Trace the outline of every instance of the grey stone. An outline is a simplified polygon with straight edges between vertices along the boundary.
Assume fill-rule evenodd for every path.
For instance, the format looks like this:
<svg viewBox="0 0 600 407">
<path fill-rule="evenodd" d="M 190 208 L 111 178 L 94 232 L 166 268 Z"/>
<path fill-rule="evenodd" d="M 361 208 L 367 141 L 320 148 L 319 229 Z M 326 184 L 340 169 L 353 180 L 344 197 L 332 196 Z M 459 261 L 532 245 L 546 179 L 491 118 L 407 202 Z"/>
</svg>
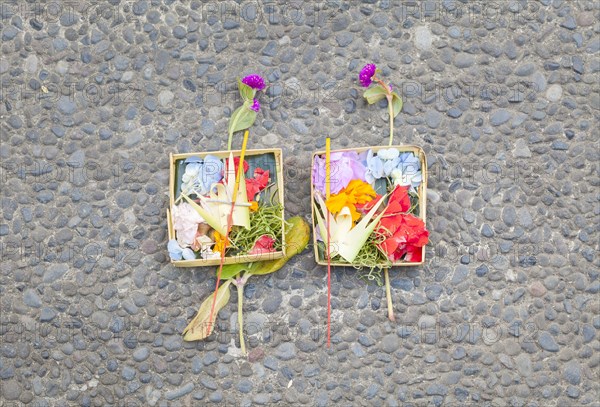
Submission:
<svg viewBox="0 0 600 407">
<path fill-rule="evenodd" d="M 589 325 L 590 324 L 585 324 L 582 329 L 582 336 L 583 334 L 584 343 L 588 343 L 594 340 L 595 336 L 596 336 L 596 332 L 593 326 Z"/>
<path fill-rule="evenodd" d="M 282 297 L 280 292 L 279 291 L 275 291 L 268 297 L 264 300 L 263 299 L 262 307 L 263 311 L 268 314 L 271 314 L 275 312 L 280 308 L 282 301 Z"/>
<path fill-rule="evenodd" d="M 426 51 L 430 49 L 432 45 L 433 39 L 432 34 L 428 26 L 419 26 L 415 28 L 414 40 L 416 48 L 422 51 Z"/>
<path fill-rule="evenodd" d="M 45 271 L 43 279 L 44 283 L 48 283 L 50 284 L 62 278 L 67 272 L 69 268 L 66 264 L 53 264 Z"/>
<path fill-rule="evenodd" d="M 15 380 L 9 380 L 2 383 L 2 390 L 3 398 L 10 401 L 13 400 L 18 400 L 22 392 L 22 388 L 20 384 Z"/>
<path fill-rule="evenodd" d="M 536 66 L 532 63 L 526 63 L 521 65 L 516 68 L 515 73 L 519 76 L 527 76 L 531 75 L 534 71 Z"/>
<path fill-rule="evenodd" d="M 560 26 L 566 28 L 570 30 L 574 30 L 577 26 L 575 18 L 571 15 L 567 15 L 563 21 L 561 22 Z"/>
<path fill-rule="evenodd" d="M 186 37 L 187 32 L 185 28 L 181 26 L 178 26 L 174 27 L 172 32 L 174 37 L 178 39 L 182 39 Z"/>
<path fill-rule="evenodd" d="M 396 351 L 399 347 L 400 343 L 398 336 L 394 334 L 391 334 L 384 336 L 381 341 L 381 347 L 384 352 L 388 353 L 392 353 Z"/>
<path fill-rule="evenodd" d="M 425 119 L 427 123 L 427 125 L 431 128 L 436 129 L 440 126 L 443 116 L 438 112 L 434 110 L 428 110 L 425 114 Z"/>
<path fill-rule="evenodd" d="M 190 382 L 174 390 L 166 392 L 164 397 L 168 400 L 174 400 L 184 396 L 192 392 L 194 388 L 194 384 Z"/>
<path fill-rule="evenodd" d="M 559 348 L 558 344 L 556 342 L 550 333 L 544 331 L 539 334 L 538 338 L 538 342 L 541 347 L 545 350 L 551 352 L 558 352 Z"/>
<path fill-rule="evenodd" d="M 27 306 L 35 308 L 40 308 L 42 305 L 42 300 L 34 289 L 29 288 L 25 290 L 23 297 L 23 301 Z"/>
<path fill-rule="evenodd" d="M 563 368 L 563 378 L 572 385 L 576 385 L 580 384 L 582 371 L 580 364 L 577 361 L 573 360 L 566 363 Z"/>
<path fill-rule="evenodd" d="M 41 309 L 40 318 L 40 322 L 49 322 L 53 320 L 57 315 L 57 313 L 54 309 L 46 307 L 45 307 Z"/>
<path fill-rule="evenodd" d="M 129 381 L 133 380 L 136 374 L 136 370 L 129 366 L 125 366 L 122 371 L 121 375 L 124 380 Z"/>
<path fill-rule="evenodd" d="M 289 360 L 294 358 L 296 354 L 296 350 L 294 345 L 295 344 L 287 342 L 289 343 L 283 343 L 278 346 L 275 353 L 276 357 L 282 360 Z"/>
<path fill-rule="evenodd" d="M 469 273 L 467 267 L 463 265 L 458 265 L 460 266 L 456 266 L 451 282 L 452 285 L 456 285 L 462 282 L 467 278 Z"/>
<path fill-rule="evenodd" d="M 490 117 L 490 123 L 494 126 L 498 126 L 503 124 L 507 122 L 512 116 L 511 112 L 505 109 L 497 109 Z"/>
<path fill-rule="evenodd" d="M 60 112 L 64 114 L 70 115 L 76 112 L 77 106 L 74 100 L 67 96 L 63 96 L 61 97 L 60 97 L 57 103 L 57 107 Z"/>
<path fill-rule="evenodd" d="M 458 54 L 457 54 L 454 60 L 454 65 L 458 68 L 467 68 L 473 65 L 475 61 L 474 57 L 470 54 L 464 53 L 460 53 Z"/>
<path fill-rule="evenodd" d="M 551 101 L 555 102 L 561 99 L 563 91 L 561 86 L 557 84 L 552 84 L 554 85 L 549 86 L 546 92 L 546 98 Z"/>
<path fill-rule="evenodd" d="M 533 369 L 530 357 L 527 355 L 522 353 L 518 355 L 515 359 L 516 365 L 519 372 L 522 376 L 527 377 L 531 375 L 533 371 Z"/>
<path fill-rule="evenodd" d="M 349 32 L 343 32 L 337 35 L 336 36 L 336 40 L 339 46 L 341 47 L 345 47 L 349 45 L 353 42 L 354 38 L 353 34 Z"/>
<path fill-rule="evenodd" d="M 119 207 L 125 209 L 130 207 L 134 204 L 135 200 L 135 197 L 131 192 L 127 191 L 121 191 L 116 194 L 116 202 Z"/>
<path fill-rule="evenodd" d="M 238 383 L 237 387 L 238 391 L 245 394 L 249 393 L 252 389 L 253 386 L 251 381 L 247 379 L 243 379 Z"/>
<path fill-rule="evenodd" d="M 514 151 L 513 149 L 513 154 L 515 158 L 530 158 L 532 155 L 531 151 L 528 146 L 527 142 L 523 139 L 522 140 L 521 138 L 516 141 Z"/>
<path fill-rule="evenodd" d="M 165 107 L 169 105 L 174 99 L 174 93 L 168 90 L 164 90 L 159 93 L 158 100 L 161 106 Z"/>
<path fill-rule="evenodd" d="M 180 349 L 182 345 L 182 337 L 178 335 L 173 335 L 166 338 L 163 345 L 166 350 L 172 352 L 172 351 L 176 351 Z"/>
<path fill-rule="evenodd" d="M 517 214 L 515 208 L 512 206 L 505 206 L 502 212 L 502 218 L 504 222 L 507 226 L 513 226 L 515 223 L 517 218 Z"/>
<path fill-rule="evenodd" d="M 342 13 L 333 18 L 331 22 L 331 26 L 333 31 L 336 32 L 345 30 L 349 25 L 350 23 L 350 19 L 347 13 Z"/>
<path fill-rule="evenodd" d="M 432 396 L 434 395 L 445 396 L 448 394 L 448 389 L 445 385 L 441 384 L 432 384 L 428 386 L 426 391 L 427 395 Z"/>
</svg>

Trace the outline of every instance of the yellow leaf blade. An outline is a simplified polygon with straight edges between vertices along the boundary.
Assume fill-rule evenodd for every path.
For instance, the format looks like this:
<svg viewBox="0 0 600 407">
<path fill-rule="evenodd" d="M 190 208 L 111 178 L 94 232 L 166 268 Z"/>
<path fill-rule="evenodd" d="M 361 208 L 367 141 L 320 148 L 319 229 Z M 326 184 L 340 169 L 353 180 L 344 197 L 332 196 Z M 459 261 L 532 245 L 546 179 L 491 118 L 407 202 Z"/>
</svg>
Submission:
<svg viewBox="0 0 600 407">
<path fill-rule="evenodd" d="M 213 331 L 218 312 L 227 304 L 230 298 L 230 292 L 229 287 L 231 283 L 231 279 L 222 284 L 217 291 L 217 298 L 212 320 L 210 320 L 210 315 L 213 298 L 212 294 L 204 300 L 194 318 L 183 331 L 184 341 L 191 341 L 202 340 L 209 336 Z"/>
</svg>

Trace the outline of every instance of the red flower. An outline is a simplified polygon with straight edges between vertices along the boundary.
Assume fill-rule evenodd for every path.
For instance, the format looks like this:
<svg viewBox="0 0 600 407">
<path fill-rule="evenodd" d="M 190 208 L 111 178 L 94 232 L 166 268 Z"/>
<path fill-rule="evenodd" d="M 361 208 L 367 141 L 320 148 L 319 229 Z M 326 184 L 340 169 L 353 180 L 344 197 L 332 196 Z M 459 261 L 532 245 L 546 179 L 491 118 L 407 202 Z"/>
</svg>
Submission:
<svg viewBox="0 0 600 407">
<path fill-rule="evenodd" d="M 256 241 L 252 249 L 247 253 L 250 255 L 256 254 L 260 254 L 274 252 L 275 250 L 273 246 L 275 242 L 275 239 L 268 235 L 261 235 Z"/>
<path fill-rule="evenodd" d="M 401 213 L 407 212 L 411 207 L 410 198 L 408 194 L 409 186 L 396 186 L 389 198 L 388 204 L 386 208 L 384 217 Z"/>
<path fill-rule="evenodd" d="M 384 217 L 406 212 L 410 209 L 410 198 L 408 194 L 409 186 L 397 186 L 389 197 L 387 205 L 384 210 L 385 213 Z M 372 200 L 364 204 L 356 204 L 356 209 L 361 212 L 366 213 L 370 211 L 382 198 L 382 195 L 377 194 L 377 196 Z"/>
<path fill-rule="evenodd" d="M 254 178 L 246 179 L 246 188 L 248 201 L 252 201 L 255 200 L 255 196 L 261 191 L 266 188 L 269 182 L 269 170 L 264 170 L 260 168 L 256 168 L 254 172 Z"/>
<path fill-rule="evenodd" d="M 428 241 L 429 232 L 425 229 L 425 225 L 423 221 L 411 214 L 406 213 L 411 208 L 410 198 L 408 192 L 409 186 L 397 186 L 391 194 L 386 208 L 378 226 L 378 232 L 387 238 L 378 246 L 386 254 L 391 261 L 395 262 L 403 258 L 407 261 L 418 262 L 422 260 L 422 247 L 426 245 Z"/>
<path fill-rule="evenodd" d="M 234 157 L 234 168 L 236 176 L 239 169 L 239 165 L 240 157 Z M 243 170 L 244 170 L 244 174 L 248 171 L 249 167 L 249 165 L 245 159 L 243 165 L 244 165 Z M 229 160 L 225 160 L 225 167 L 224 171 L 226 175 L 228 168 L 228 164 Z"/>
<path fill-rule="evenodd" d="M 253 173 L 254 178 L 246 178 L 246 185 L 247 197 L 248 201 L 254 201 L 256 195 L 264 189 L 265 189 L 269 182 L 270 177 L 269 170 L 264 170 L 260 168 L 256 168 Z M 239 165 L 240 157 L 234 157 L 234 164 L 236 177 L 239 169 Z M 245 159 L 243 164 L 244 174 L 248 171 L 249 165 Z M 225 166 L 225 174 L 227 171 L 227 160 Z"/>
<path fill-rule="evenodd" d="M 385 252 L 391 261 L 396 262 L 406 255 L 405 260 L 410 261 L 417 262 L 422 260 L 422 247 L 428 243 L 429 232 L 425 228 L 424 222 L 420 219 L 410 214 L 399 214 L 389 217 L 385 217 L 380 220 L 379 228 L 379 232 L 388 237 L 378 247 Z"/>
</svg>

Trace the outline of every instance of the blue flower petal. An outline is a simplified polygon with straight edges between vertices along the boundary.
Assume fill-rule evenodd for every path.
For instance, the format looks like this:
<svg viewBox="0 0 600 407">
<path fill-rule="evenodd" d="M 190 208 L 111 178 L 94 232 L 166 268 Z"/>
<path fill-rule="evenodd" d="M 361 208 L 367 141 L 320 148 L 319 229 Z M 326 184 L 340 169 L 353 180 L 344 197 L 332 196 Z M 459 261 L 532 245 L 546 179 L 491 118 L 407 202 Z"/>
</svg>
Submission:
<svg viewBox="0 0 600 407">
<path fill-rule="evenodd" d="M 171 239 L 168 243 L 167 248 L 169 252 L 169 254 L 172 260 L 181 260 L 182 258 L 182 254 L 183 250 L 175 239 Z"/>
<path fill-rule="evenodd" d="M 196 259 L 195 253 L 189 248 L 185 248 L 182 252 L 182 257 L 186 260 L 192 260 Z"/>
</svg>

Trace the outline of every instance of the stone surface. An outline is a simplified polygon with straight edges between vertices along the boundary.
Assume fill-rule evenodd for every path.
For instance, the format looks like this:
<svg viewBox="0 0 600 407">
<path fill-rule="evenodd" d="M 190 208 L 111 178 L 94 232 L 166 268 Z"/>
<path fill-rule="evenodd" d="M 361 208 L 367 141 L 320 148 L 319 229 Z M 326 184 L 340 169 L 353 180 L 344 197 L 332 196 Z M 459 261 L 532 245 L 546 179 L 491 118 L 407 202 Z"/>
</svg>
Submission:
<svg viewBox="0 0 600 407">
<path fill-rule="evenodd" d="M 600 46 L 597 2 L 556 0 L 485 2 L 453 1 L 346 1 L 300 2 L 111 0 L 99 2 L 2 2 L 2 16 L 0 180 L 0 381 L 3 405 L 52 406 L 338 405 L 343 406 L 597 406 L 600 395 L 598 380 L 599 281 L 598 172 Z M 387 102 L 367 105 L 356 77 L 361 67 L 372 61 L 405 102 L 395 121 L 395 143 L 422 146 L 428 160 L 427 225 L 431 236 L 423 266 L 390 269 L 395 322 L 388 321 L 385 289 L 349 266 L 332 269 L 332 347 L 326 348 L 327 269 L 316 265 L 310 248 L 272 275 L 252 276 L 244 290 L 246 358 L 239 351 L 236 291 L 218 315 L 216 332 L 205 341 L 183 342 L 181 333 L 214 288 L 214 268 L 174 268 L 166 252 L 170 153 L 224 150 L 230 116 L 241 103 L 235 79 L 254 72 L 267 78 L 267 89 L 257 95 L 262 107 L 250 132 L 249 147 L 283 149 L 286 215 L 311 217 L 309 184 L 312 152 L 323 149 L 328 135 L 334 148 L 388 144 Z"/>
</svg>

